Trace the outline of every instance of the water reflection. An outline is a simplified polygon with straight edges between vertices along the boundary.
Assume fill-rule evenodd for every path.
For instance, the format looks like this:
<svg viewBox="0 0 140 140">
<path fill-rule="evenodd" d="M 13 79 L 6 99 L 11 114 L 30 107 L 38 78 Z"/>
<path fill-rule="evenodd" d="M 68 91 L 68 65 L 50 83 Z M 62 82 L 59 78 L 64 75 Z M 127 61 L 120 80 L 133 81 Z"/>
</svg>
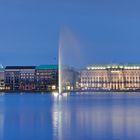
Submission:
<svg viewBox="0 0 140 140">
<path fill-rule="evenodd" d="M 66 105 L 67 101 L 67 95 L 66 97 L 64 93 L 64 97 L 62 93 L 62 95 L 57 94 L 59 95 L 55 96 L 54 97 L 54 102 L 52 111 L 53 123 L 53 128 L 54 134 L 53 132 L 54 139 L 63 140 L 63 128 L 62 128 L 64 117 L 64 112 L 62 112 L 63 108 L 64 108 L 66 107 L 62 105 Z"/>
<path fill-rule="evenodd" d="M 36 95 L 20 95 L 16 94 L 14 95 L 5 95 L 0 97 L 0 140 L 12 140 L 10 139 L 19 140 L 32 140 L 32 139 L 36 140 L 40 140 L 53 139 L 52 136 L 52 131 L 51 102 L 51 98 L 50 96 Z"/>
<path fill-rule="evenodd" d="M 134 94 L 98 94 L 96 93 L 92 94 L 86 93 L 88 94 L 72 94 L 65 96 L 61 96 L 57 97 L 50 94 L 48 95 L 44 94 L 42 95 L 38 94 L 34 95 L 35 94 L 12 95 L 8 95 L 0 96 L 0 140 L 12 140 L 10 139 L 19 140 L 47 140 L 45 139 L 54 140 L 94 140 L 92 139 L 99 140 L 125 140 L 139 140 L 140 138 L 140 101 L 140 95 L 136 93 Z"/>
<path fill-rule="evenodd" d="M 77 139 L 83 140 L 87 139 L 90 140 L 94 139 L 98 140 L 99 139 L 103 140 L 120 139 L 140 139 L 140 133 L 139 135 L 140 127 L 140 117 L 139 119 L 140 114 L 139 110 L 140 106 L 140 102 L 139 95 L 135 96 L 127 94 L 129 95 L 120 95 L 122 94 L 111 95 L 97 94 L 91 95 L 87 94 L 89 95 L 73 95 L 69 96 L 66 100 L 62 98 L 62 100 L 58 102 L 54 102 L 53 111 L 53 124 L 54 122 L 53 128 L 56 133 L 55 134 L 54 139 L 63 140 L 68 139 L 66 140 Z"/>
</svg>

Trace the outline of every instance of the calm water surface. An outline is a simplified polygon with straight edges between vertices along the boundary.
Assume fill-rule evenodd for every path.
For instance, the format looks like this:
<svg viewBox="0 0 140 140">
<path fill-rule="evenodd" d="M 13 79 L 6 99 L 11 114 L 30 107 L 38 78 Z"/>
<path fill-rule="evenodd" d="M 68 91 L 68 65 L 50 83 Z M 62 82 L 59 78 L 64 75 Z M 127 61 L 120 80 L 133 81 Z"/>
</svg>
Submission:
<svg viewBox="0 0 140 140">
<path fill-rule="evenodd" d="M 0 96 L 0 140 L 140 140 L 140 93 L 110 94 L 97 93 L 88 94 L 84 94 L 80 93 L 78 94 L 72 94 L 67 96 L 61 97 L 57 97 L 50 94 L 6 94 Z"/>
</svg>

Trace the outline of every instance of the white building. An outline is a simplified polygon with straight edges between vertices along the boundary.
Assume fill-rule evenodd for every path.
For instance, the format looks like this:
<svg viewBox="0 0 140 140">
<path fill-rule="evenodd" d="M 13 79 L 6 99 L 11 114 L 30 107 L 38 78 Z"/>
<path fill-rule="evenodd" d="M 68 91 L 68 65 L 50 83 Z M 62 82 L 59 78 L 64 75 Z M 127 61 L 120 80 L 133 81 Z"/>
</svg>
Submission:
<svg viewBox="0 0 140 140">
<path fill-rule="evenodd" d="M 97 65 L 92 65 L 90 66 L 89 66 L 85 69 L 81 71 L 81 83 L 80 83 L 82 91 L 83 90 L 140 90 L 140 65 Z"/>
</svg>

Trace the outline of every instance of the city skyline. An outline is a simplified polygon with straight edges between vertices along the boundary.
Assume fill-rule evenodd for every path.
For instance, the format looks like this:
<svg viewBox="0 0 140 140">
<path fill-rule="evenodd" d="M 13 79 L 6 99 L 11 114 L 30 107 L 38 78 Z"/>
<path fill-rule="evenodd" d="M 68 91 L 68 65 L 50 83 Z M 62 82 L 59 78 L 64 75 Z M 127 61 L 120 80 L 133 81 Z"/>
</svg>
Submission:
<svg viewBox="0 0 140 140">
<path fill-rule="evenodd" d="M 57 91 L 61 89 L 62 92 L 69 91 L 67 92 L 78 91 L 92 91 L 90 92 L 97 91 L 140 91 L 140 65 L 113 65 L 115 64 L 109 65 L 93 65 L 95 64 L 87 66 L 83 69 L 76 70 L 76 69 L 68 67 L 61 69 L 61 73 L 58 73 L 58 65 L 50 65 L 28 66 L 7 66 L 4 68 L 0 68 L 0 91 L 15 91 L 13 92 L 30 91 L 34 92 L 36 91 L 40 92 Z M 60 81 L 61 86 L 57 84 L 59 84 Z M 61 81 L 58 80 L 61 79 Z"/>
</svg>

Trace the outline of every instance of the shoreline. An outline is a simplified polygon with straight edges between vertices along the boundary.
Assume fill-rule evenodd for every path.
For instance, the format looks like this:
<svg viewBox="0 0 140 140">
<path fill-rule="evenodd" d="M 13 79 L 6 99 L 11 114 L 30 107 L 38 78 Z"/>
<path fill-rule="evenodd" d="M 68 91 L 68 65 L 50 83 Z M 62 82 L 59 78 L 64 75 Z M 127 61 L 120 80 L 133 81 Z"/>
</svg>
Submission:
<svg viewBox="0 0 140 140">
<path fill-rule="evenodd" d="M 78 93 L 79 92 L 84 93 L 88 93 L 86 92 L 91 93 L 95 92 L 100 93 L 98 92 L 102 93 L 106 92 L 107 93 L 112 93 L 110 92 L 117 93 L 121 93 L 126 92 L 124 93 L 134 92 L 138 92 L 136 93 L 140 92 L 140 90 L 72 90 L 70 91 L 64 91 L 61 93 L 71 93 L 69 94 L 74 93 Z M 41 93 L 47 94 L 51 94 L 55 92 L 58 93 L 58 91 L 31 91 L 17 90 L 14 91 L 10 90 L 9 91 L 5 90 L 1 90 L 0 93 L 8 93 L 12 94 L 17 93 L 32 93 L 37 94 L 35 93 L 39 94 L 43 94 Z"/>
<path fill-rule="evenodd" d="M 42 93 L 45 93 L 45 94 L 50 94 L 56 91 L 5 91 L 4 89 L 3 91 L 0 91 L 0 93 L 11 93 L 11 94 L 13 93 L 14 94 L 14 93 L 33 93 L 36 94 L 36 93 L 39 93 L 42 94 Z M 57 92 L 57 91 L 56 92 Z"/>
</svg>

